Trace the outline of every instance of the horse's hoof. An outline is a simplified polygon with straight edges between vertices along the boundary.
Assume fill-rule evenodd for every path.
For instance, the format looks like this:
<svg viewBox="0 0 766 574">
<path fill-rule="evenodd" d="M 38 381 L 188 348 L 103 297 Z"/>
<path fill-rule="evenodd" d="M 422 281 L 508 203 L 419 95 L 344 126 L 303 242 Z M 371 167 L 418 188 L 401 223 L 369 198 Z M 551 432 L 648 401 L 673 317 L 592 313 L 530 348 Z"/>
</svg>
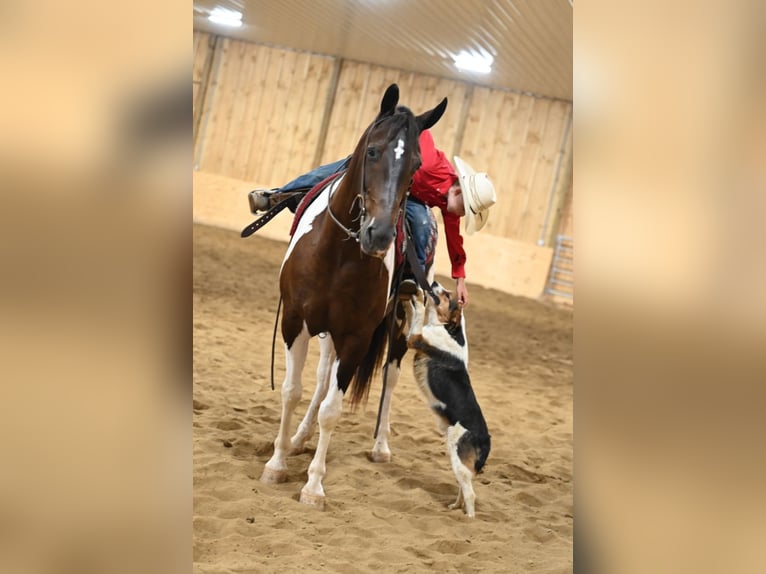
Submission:
<svg viewBox="0 0 766 574">
<path fill-rule="evenodd" d="M 391 460 L 391 452 L 382 452 L 372 451 L 370 457 L 371 461 L 377 463 L 389 463 Z"/>
<path fill-rule="evenodd" d="M 275 470 L 268 467 L 264 467 L 260 480 L 263 483 L 270 484 L 274 484 L 283 483 L 287 481 L 288 477 L 287 472 L 283 470 Z"/>
<path fill-rule="evenodd" d="M 301 503 L 311 506 L 319 510 L 325 510 L 325 495 L 320 495 L 310 494 L 304 491 L 301 491 L 300 500 Z"/>
</svg>

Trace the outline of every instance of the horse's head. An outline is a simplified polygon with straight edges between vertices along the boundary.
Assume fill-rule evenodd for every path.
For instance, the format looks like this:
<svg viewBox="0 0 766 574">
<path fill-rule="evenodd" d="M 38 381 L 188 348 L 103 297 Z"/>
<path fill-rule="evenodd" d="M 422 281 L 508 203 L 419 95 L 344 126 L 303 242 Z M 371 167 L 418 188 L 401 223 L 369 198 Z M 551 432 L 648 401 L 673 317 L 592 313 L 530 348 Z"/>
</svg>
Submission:
<svg viewBox="0 0 766 574">
<path fill-rule="evenodd" d="M 360 140 L 349 168 L 349 176 L 361 179 L 362 216 L 359 235 L 361 250 L 367 255 L 382 258 L 395 238 L 397 218 L 414 174 L 421 164 L 419 141 L 420 133 L 434 125 L 442 116 L 447 106 L 447 98 L 443 99 L 435 108 L 417 116 L 404 106 L 397 106 L 399 95 L 398 85 L 392 84 L 386 91 L 382 100 L 379 114 Z"/>
</svg>

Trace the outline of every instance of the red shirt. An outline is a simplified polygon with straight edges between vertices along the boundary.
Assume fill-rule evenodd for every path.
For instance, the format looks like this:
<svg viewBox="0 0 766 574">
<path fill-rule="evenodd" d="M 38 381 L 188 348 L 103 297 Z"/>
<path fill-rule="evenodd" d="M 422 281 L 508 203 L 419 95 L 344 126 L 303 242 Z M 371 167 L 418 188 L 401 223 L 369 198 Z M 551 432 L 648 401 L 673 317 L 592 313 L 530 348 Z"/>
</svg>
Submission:
<svg viewBox="0 0 766 574">
<path fill-rule="evenodd" d="M 421 151 L 421 166 L 414 175 L 411 187 L 411 195 L 430 207 L 438 207 L 441 211 L 443 217 L 447 247 L 451 262 L 453 278 L 465 277 L 465 270 L 466 254 L 463 247 L 463 239 L 460 233 L 460 216 L 447 211 L 447 194 L 448 190 L 457 178 L 455 171 L 443 152 L 436 148 L 430 131 L 426 130 L 421 133 L 419 140 Z"/>
</svg>

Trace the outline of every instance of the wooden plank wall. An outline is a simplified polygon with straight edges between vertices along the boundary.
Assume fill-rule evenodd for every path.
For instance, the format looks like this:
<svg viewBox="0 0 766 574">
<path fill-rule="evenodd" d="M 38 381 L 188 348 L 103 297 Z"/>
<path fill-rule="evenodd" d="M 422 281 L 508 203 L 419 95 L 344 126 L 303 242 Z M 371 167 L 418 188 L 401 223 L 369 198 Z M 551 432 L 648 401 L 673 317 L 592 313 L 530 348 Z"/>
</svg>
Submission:
<svg viewBox="0 0 766 574">
<path fill-rule="evenodd" d="M 210 75 L 213 69 L 216 54 L 215 45 L 217 41 L 217 37 L 204 32 L 194 31 L 193 42 L 193 62 L 192 73 L 193 95 L 193 144 L 196 150 L 199 134 L 199 130 L 202 123 L 203 111 L 205 107 L 207 94 L 210 83 Z"/>
<path fill-rule="evenodd" d="M 401 102 L 419 113 L 436 105 L 445 95 L 450 99 L 446 114 L 433 129 L 435 142 L 451 158 L 456 153 L 479 171 L 487 171 L 495 183 L 499 199 L 481 236 L 494 236 L 535 244 L 542 238 L 549 247 L 557 232 L 571 233 L 571 199 L 568 204 L 564 195 L 571 194 L 571 171 L 566 172 L 566 165 L 571 163 L 571 134 L 565 138 L 572 111 L 571 102 L 541 98 L 371 65 L 223 38 L 219 38 L 220 60 L 210 75 L 208 92 L 195 155 L 198 169 L 266 187 L 278 186 L 314 167 L 317 157 L 322 164 L 350 154 L 363 131 L 376 115 L 384 89 L 393 81 L 400 85 Z M 195 32 L 195 82 L 201 53 L 208 44 L 205 33 Z M 333 68 L 340 65 L 336 86 L 333 82 Z M 554 185 L 560 161 L 560 181 Z M 323 122 L 327 123 L 326 137 L 322 137 Z"/>
<path fill-rule="evenodd" d="M 197 157 L 198 169 L 267 185 L 278 185 L 311 168 L 318 143 L 333 63 L 333 58 L 221 38 L 220 61 L 211 80 Z"/>
<path fill-rule="evenodd" d="M 344 157 L 353 151 L 362 133 L 377 115 L 385 89 L 392 83 L 398 83 L 400 90 L 400 104 L 407 105 L 416 115 L 436 106 L 444 97 L 448 97 L 448 107 L 442 119 L 434 126 L 432 133 L 439 147 L 447 151 L 454 149 L 461 114 L 468 89 L 468 85 L 446 79 L 416 74 L 363 63 L 344 61 L 342 65 L 324 149 L 321 158 L 324 163 Z"/>
<path fill-rule="evenodd" d="M 195 116 L 198 105 L 198 98 L 200 91 L 201 84 L 203 80 L 203 71 L 207 57 L 209 56 L 209 48 L 210 34 L 195 30 L 193 34 L 193 67 L 192 74 L 193 96 L 193 108 Z"/>
<path fill-rule="evenodd" d="M 484 233 L 536 243 L 542 233 L 562 144 L 571 107 L 571 103 L 476 87 L 473 93 L 459 155 L 476 169 L 488 172 L 496 187 L 498 200 L 492 211 Z"/>
</svg>

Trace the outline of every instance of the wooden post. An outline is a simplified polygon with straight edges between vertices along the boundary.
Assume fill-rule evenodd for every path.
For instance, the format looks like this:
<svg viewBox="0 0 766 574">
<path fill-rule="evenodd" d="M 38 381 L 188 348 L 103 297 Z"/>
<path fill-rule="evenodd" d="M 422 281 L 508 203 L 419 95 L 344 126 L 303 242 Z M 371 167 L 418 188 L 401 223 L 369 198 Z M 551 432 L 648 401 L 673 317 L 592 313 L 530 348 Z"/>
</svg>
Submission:
<svg viewBox="0 0 766 574">
<path fill-rule="evenodd" d="M 466 123 L 473 97 L 474 87 L 472 84 L 468 84 L 465 97 L 459 118 L 454 142 L 452 152 L 448 158 L 451 163 L 455 155 L 460 155 L 460 154 Z"/>
<path fill-rule="evenodd" d="M 211 35 L 208 40 L 208 48 L 204 65 L 202 71 L 198 95 L 197 96 L 198 100 L 195 111 L 193 121 L 193 145 L 196 150 L 199 130 L 206 103 L 208 90 L 209 85 L 219 38 L 217 35 Z"/>
<path fill-rule="evenodd" d="M 323 117 L 314 157 L 313 167 L 319 166 L 323 155 L 328 131 L 334 105 L 341 70 L 344 62 L 344 58 L 337 58 L 334 62 L 326 99 Z"/>
</svg>

